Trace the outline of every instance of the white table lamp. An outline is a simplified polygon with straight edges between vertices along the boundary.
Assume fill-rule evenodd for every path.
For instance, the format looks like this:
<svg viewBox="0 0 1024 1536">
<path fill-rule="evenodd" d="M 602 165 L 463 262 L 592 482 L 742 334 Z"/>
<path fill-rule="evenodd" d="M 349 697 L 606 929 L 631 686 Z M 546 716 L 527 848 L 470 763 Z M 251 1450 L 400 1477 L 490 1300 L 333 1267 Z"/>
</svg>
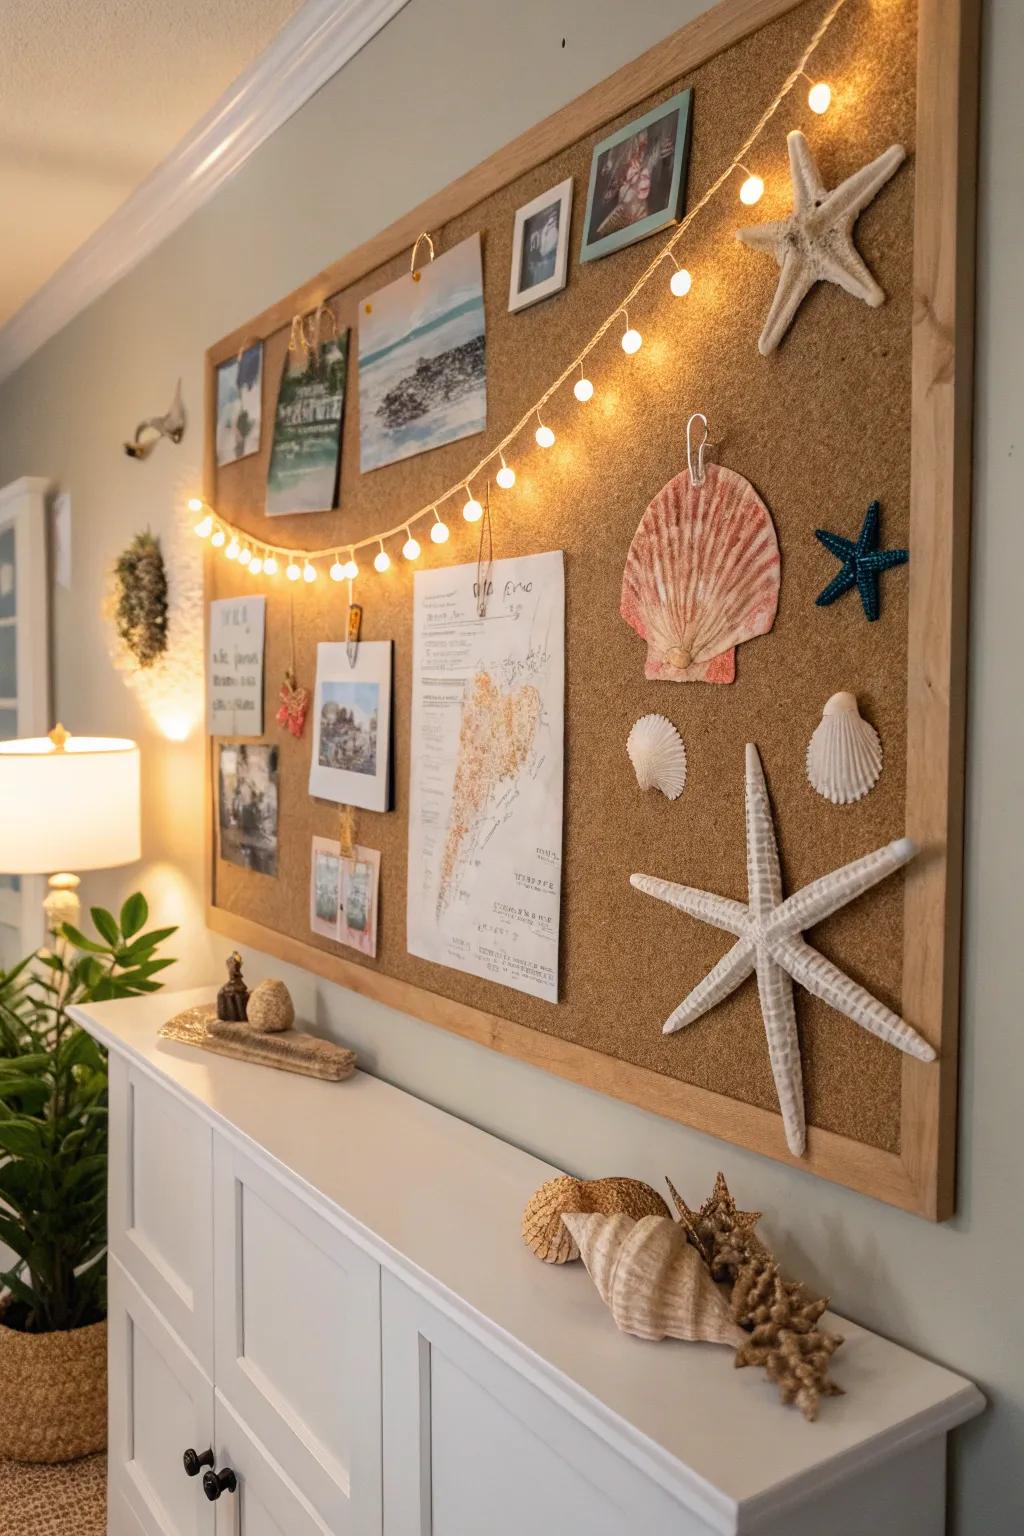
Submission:
<svg viewBox="0 0 1024 1536">
<path fill-rule="evenodd" d="M 44 906 L 51 931 L 64 922 L 79 922 L 78 875 L 66 871 L 110 868 L 135 862 L 141 857 L 139 749 L 133 741 L 118 738 L 72 737 L 59 725 L 46 737 L 18 739 L 0 743 L 0 871 L 13 874 L 49 874 L 49 890 Z"/>
</svg>

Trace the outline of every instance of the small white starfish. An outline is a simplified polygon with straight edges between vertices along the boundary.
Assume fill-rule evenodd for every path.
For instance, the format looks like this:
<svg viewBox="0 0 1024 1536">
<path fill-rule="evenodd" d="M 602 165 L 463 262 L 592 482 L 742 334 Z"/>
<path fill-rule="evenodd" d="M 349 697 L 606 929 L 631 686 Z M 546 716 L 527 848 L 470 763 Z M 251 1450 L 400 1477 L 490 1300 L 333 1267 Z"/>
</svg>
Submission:
<svg viewBox="0 0 1024 1536">
<path fill-rule="evenodd" d="M 918 850 L 910 838 L 899 839 L 810 883 L 787 899 L 783 899 L 777 841 L 760 758 L 755 745 L 746 745 L 745 799 L 748 887 L 748 904 L 643 874 L 630 875 L 632 886 L 738 938 L 736 943 L 674 1011 L 662 1027 L 666 1035 L 684 1028 L 729 996 L 752 972 L 756 975 L 770 1058 L 788 1146 L 795 1156 L 804 1154 L 805 1124 L 800 1053 L 792 984 L 793 980 L 873 1034 L 923 1061 L 935 1060 L 935 1050 L 907 1024 L 802 939 L 803 932 L 841 908 L 908 862 Z"/>
<path fill-rule="evenodd" d="M 903 146 L 893 145 L 830 192 L 825 189 L 806 138 L 796 129 L 787 135 L 794 208 L 789 218 L 739 230 L 736 237 L 753 248 L 772 251 L 781 269 L 778 286 L 757 347 L 766 356 L 777 347 L 793 320 L 803 298 L 818 280 L 828 280 L 874 308 L 884 303 L 885 295 L 857 251 L 851 236 L 856 219 L 906 158 Z"/>
</svg>

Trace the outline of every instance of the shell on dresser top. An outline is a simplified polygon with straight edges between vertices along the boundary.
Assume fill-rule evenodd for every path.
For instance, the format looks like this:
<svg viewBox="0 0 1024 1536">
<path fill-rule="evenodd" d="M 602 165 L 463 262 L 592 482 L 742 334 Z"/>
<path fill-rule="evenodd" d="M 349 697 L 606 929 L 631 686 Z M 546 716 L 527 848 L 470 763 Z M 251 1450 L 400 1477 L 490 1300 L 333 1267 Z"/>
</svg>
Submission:
<svg viewBox="0 0 1024 1536">
<path fill-rule="evenodd" d="M 734 471 L 713 464 L 706 467 L 702 481 L 694 486 L 688 470 L 673 478 L 651 502 L 635 533 L 626 560 L 620 604 L 621 617 L 648 643 L 644 675 L 650 680 L 732 682 L 735 676 L 735 646 L 769 631 L 774 623 L 780 586 L 780 557 L 775 529 L 769 511 L 750 483 Z"/>
<path fill-rule="evenodd" d="M 668 1217 L 646 1216 L 637 1221 L 623 1214 L 567 1213 L 561 1218 L 576 1242 L 587 1269 L 618 1328 L 648 1341 L 669 1338 L 736 1345 L 746 1337 L 732 1316 L 728 1302 L 680 1224 Z"/>
<path fill-rule="evenodd" d="M 579 1249 L 561 1219 L 565 1212 L 622 1213 L 634 1218 L 652 1214 L 666 1217 L 669 1213 L 667 1205 L 658 1192 L 642 1181 L 624 1177 L 614 1177 L 585 1181 L 562 1175 L 540 1186 L 531 1197 L 524 1210 L 522 1221 L 523 1241 L 537 1257 L 548 1263 L 561 1264 L 580 1258 Z"/>
</svg>

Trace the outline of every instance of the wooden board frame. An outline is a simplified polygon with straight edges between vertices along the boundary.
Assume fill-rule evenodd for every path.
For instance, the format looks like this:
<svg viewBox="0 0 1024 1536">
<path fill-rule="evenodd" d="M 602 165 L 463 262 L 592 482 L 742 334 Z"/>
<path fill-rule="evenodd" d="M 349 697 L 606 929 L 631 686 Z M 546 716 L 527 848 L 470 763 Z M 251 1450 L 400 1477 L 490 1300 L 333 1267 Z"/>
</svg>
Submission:
<svg viewBox="0 0 1024 1536">
<path fill-rule="evenodd" d="M 212 902 L 215 838 L 212 804 L 206 822 L 207 922 L 213 931 L 316 973 L 339 985 L 533 1065 L 933 1220 L 947 1219 L 954 1209 L 969 528 L 979 21 L 980 0 L 919 0 L 913 280 L 911 498 L 906 831 L 923 849 L 904 886 L 903 998 L 906 1015 L 919 1022 L 940 1054 L 937 1067 L 903 1057 L 899 1153 L 888 1152 L 809 1126 L 806 1157 L 794 1159 L 781 1144 L 778 1114 L 677 1080 L 513 1022 L 355 964 L 218 907 Z M 436 228 L 718 53 L 793 9 L 801 0 L 725 0 L 526 133 L 209 349 L 206 356 L 206 421 L 213 420 L 217 366 L 249 339 L 269 335 L 411 246 L 420 230 Z M 206 430 L 204 493 L 213 502 L 216 479 L 214 434 Z"/>
</svg>

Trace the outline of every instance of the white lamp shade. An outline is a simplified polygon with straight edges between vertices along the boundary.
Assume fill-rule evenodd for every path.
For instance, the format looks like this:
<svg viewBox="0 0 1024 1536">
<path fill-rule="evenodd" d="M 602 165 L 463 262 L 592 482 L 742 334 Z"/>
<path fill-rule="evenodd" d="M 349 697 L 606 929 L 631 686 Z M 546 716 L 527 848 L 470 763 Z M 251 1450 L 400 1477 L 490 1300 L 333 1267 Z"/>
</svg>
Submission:
<svg viewBox="0 0 1024 1536">
<path fill-rule="evenodd" d="M 0 743 L 0 872 L 16 874 L 44 874 L 93 870 L 133 863 L 141 857 L 140 826 L 140 766 L 138 746 L 130 740 L 113 738 L 69 737 L 60 751 L 48 737 L 21 739 Z"/>
</svg>

